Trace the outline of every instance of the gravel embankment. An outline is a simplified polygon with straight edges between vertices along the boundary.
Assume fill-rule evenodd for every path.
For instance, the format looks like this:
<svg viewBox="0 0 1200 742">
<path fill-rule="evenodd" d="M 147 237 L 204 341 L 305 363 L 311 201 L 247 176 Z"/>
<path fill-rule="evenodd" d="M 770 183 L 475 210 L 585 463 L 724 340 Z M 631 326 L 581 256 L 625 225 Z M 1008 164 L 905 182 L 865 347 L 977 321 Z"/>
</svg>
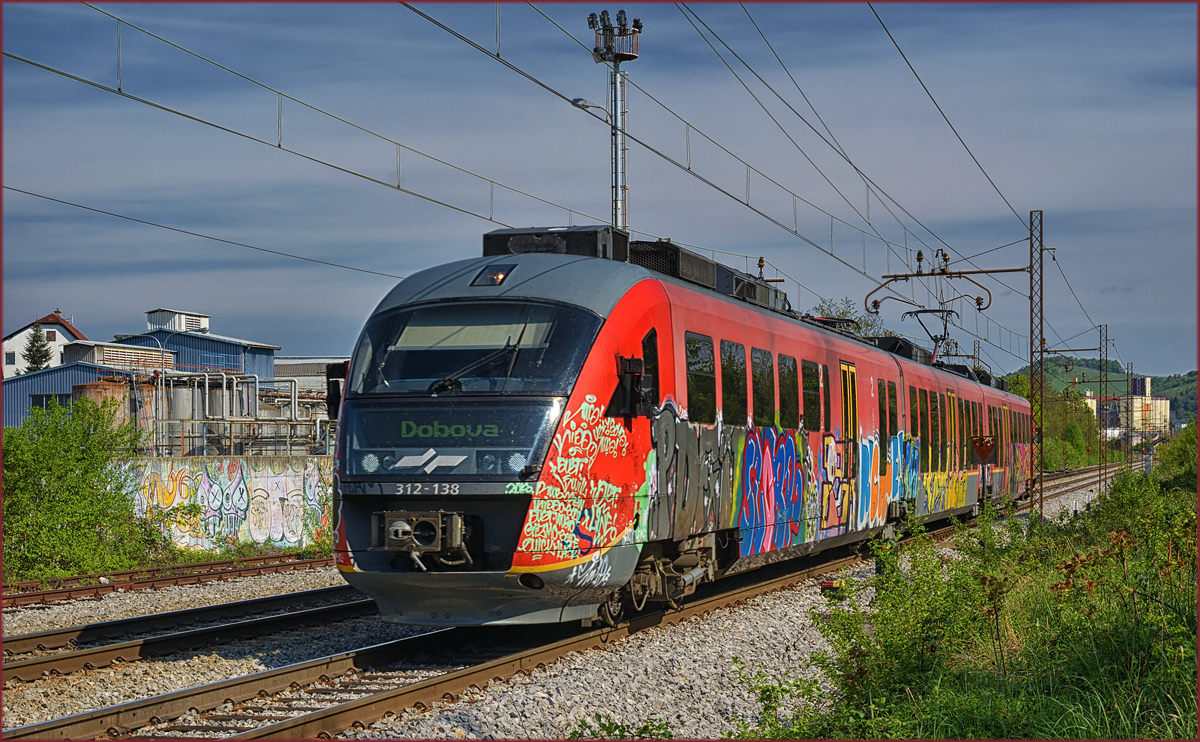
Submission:
<svg viewBox="0 0 1200 742">
<path fill-rule="evenodd" d="M 200 585 L 174 586 L 161 589 L 111 593 L 94 599 L 84 599 L 52 604 L 5 608 L 3 612 L 3 635 L 8 636 L 218 604 L 345 584 L 335 567 L 323 567 L 221 581 L 216 581 Z"/>
<path fill-rule="evenodd" d="M 267 638 L 216 645 L 194 652 L 180 653 L 134 663 L 120 663 L 104 668 L 79 672 L 60 678 L 42 678 L 30 683 L 15 681 L 5 684 L 3 698 L 3 729 L 22 726 L 223 680 L 397 639 L 428 631 L 425 627 L 391 624 L 372 616 L 283 633 Z"/>
<path fill-rule="evenodd" d="M 481 691 L 469 691 L 456 703 L 437 703 L 430 712 L 408 712 L 381 720 L 364 730 L 350 730 L 342 738 L 521 738 L 544 739 L 568 737 L 583 719 L 595 725 L 594 713 L 609 714 L 614 721 L 636 727 L 649 718 L 664 721 L 675 738 L 717 738 L 736 728 L 735 716 L 753 718 L 759 709 L 752 691 L 738 679 L 738 663 L 777 676 L 794 671 L 794 677 L 814 677 L 813 672 L 803 669 L 806 657 L 827 646 L 813 625 L 809 609 L 825 604 L 817 578 L 794 588 L 753 599 L 745 604 L 697 617 L 676 626 L 653 628 L 610 647 L 572 654 L 550 666 L 506 682 L 493 682 Z M 873 566 L 863 566 L 851 574 L 860 580 L 873 572 Z"/>
<path fill-rule="evenodd" d="M 570 656 L 532 674 L 467 693 L 455 703 L 439 703 L 427 712 L 408 711 L 376 722 L 364 730 L 348 730 L 341 738 L 406 738 L 410 739 L 507 738 L 543 739 L 568 737 L 584 719 L 595 726 L 595 713 L 608 714 L 616 722 L 636 727 L 648 718 L 665 722 L 675 738 L 718 738 L 736 730 L 736 717 L 754 720 L 760 709 L 752 692 L 738 678 L 735 660 L 776 677 L 789 672 L 796 678 L 816 678 L 805 660 L 828 646 L 811 621 L 810 608 L 826 604 L 815 579 L 790 590 L 761 597 L 736 608 L 721 610 L 676 626 L 650 630 L 617 645 Z M 1096 493 L 1085 488 L 1045 502 L 1045 516 L 1049 518 L 1083 508 Z M 853 579 L 864 579 L 873 573 L 873 562 L 850 573 Z"/>
<path fill-rule="evenodd" d="M 664 721 L 676 738 L 716 738 L 735 730 L 737 717 L 753 720 L 759 709 L 754 694 L 738 677 L 738 663 L 774 676 L 814 677 L 805 660 L 826 646 L 811 618 L 810 609 L 826 604 L 815 579 L 787 591 L 775 593 L 671 627 L 651 629 L 614 646 L 572 655 L 530 675 L 491 684 L 452 703 L 439 703 L 427 712 L 408 711 L 342 735 L 347 738 L 562 738 L 577 730 L 581 719 L 594 723 L 593 714 L 609 714 L 615 722 L 637 726 L 649 718 Z M 425 629 L 365 618 L 289 634 L 281 638 L 217 646 L 195 654 L 122 665 L 60 678 L 5 686 L 4 727 L 9 728 L 254 672 L 417 633 Z M 121 594 L 63 605 L 6 610 L 5 633 L 17 633 L 249 598 L 342 583 L 334 569 L 272 575 L 150 592 Z M 1046 517 L 1083 508 L 1095 494 L 1084 489 L 1046 502 Z M 868 564 L 850 574 L 855 579 L 867 578 L 874 568 Z"/>
</svg>

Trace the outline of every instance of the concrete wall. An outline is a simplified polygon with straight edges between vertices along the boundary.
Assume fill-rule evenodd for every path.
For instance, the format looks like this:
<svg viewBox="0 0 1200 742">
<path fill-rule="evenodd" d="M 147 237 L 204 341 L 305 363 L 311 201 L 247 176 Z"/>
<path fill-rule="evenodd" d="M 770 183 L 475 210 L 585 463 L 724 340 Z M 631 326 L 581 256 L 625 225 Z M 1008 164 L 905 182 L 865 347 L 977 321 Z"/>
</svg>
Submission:
<svg viewBox="0 0 1200 742">
<path fill-rule="evenodd" d="M 134 497 L 138 514 L 148 515 L 189 505 L 199 505 L 199 515 L 168 514 L 166 524 L 174 541 L 181 545 L 207 549 L 237 540 L 282 546 L 304 546 L 311 538 L 305 527 L 306 518 L 318 532 L 329 527 L 330 515 L 323 505 L 329 502 L 333 465 L 332 456 L 254 456 L 250 457 L 171 457 L 138 459 L 132 465 L 136 478 Z"/>
</svg>

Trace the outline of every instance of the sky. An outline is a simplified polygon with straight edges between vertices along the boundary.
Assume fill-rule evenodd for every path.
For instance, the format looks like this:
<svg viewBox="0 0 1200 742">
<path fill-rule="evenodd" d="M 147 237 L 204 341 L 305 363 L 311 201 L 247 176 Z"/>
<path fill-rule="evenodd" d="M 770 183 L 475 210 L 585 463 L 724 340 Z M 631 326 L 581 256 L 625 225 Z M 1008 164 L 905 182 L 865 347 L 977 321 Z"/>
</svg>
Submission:
<svg viewBox="0 0 1200 742">
<path fill-rule="evenodd" d="M 1112 358 L 1142 374 L 1182 373 L 1197 367 L 1197 12 L 1195 4 L 876 4 L 820 4 L 418 4 L 449 32 L 401 4 L 4 4 L 3 15 L 3 333 L 58 309 L 93 341 L 145 330 L 145 311 L 163 307 L 211 315 L 212 333 L 282 346 L 278 356 L 348 355 L 370 311 L 400 278 L 439 263 L 479 256 L 483 232 L 506 227 L 604 223 L 611 217 L 609 125 L 568 100 L 607 101 L 607 70 L 592 60 L 587 13 L 623 9 L 644 23 L 639 59 L 627 63 L 629 226 L 638 239 L 670 238 L 745 271 L 763 257 L 798 310 L 849 296 L 857 306 L 889 275 L 916 270 L 915 254 L 947 250 L 951 271 L 1027 267 L 1030 211 L 1043 212 L 1046 335 L 1050 349 L 1097 347 L 1097 324 L 1107 324 Z M 943 306 L 956 311 L 949 334 L 967 354 L 979 339 L 983 361 L 1000 374 L 1028 363 L 1029 275 L 1010 273 L 976 278 L 990 293 L 991 305 L 979 313 L 968 298 L 984 293 L 962 279 L 900 282 L 880 313 L 888 328 L 932 345 L 910 310 Z"/>
</svg>

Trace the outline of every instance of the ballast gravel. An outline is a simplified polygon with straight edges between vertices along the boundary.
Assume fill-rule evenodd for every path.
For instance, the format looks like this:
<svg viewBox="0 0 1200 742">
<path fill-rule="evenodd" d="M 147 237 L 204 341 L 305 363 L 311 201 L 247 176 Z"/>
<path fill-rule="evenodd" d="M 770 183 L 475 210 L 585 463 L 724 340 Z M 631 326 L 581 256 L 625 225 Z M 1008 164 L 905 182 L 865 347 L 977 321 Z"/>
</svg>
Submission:
<svg viewBox="0 0 1200 742">
<path fill-rule="evenodd" d="M 341 738 L 448 738 L 562 738 L 579 731 L 582 720 L 596 726 L 595 713 L 635 729 L 646 720 L 661 720 L 676 738 L 718 738 L 736 730 L 738 719 L 756 722 L 759 707 L 739 668 L 775 677 L 816 678 L 805 660 L 827 646 L 814 625 L 810 610 L 828 604 L 818 585 L 826 576 L 676 625 L 648 630 L 613 646 L 576 653 L 532 673 L 466 693 L 454 703 L 436 703 L 428 712 L 405 711 L 358 730 L 347 730 Z M 426 631 L 423 627 L 388 624 L 373 616 L 247 642 L 216 646 L 194 653 L 88 671 L 61 678 L 5 684 L 3 728 L 7 729 L 255 672 Z M 342 584 L 335 570 L 323 569 L 109 596 L 53 606 L 5 610 L 6 635 Z M 1083 509 L 1095 493 L 1085 488 L 1046 502 L 1046 516 Z M 843 577 L 866 579 L 874 569 L 868 563 Z"/>
<path fill-rule="evenodd" d="M 276 634 L 272 636 L 211 646 L 196 652 L 179 653 L 132 663 L 118 663 L 108 667 L 78 672 L 64 677 L 44 677 L 29 683 L 14 681 L 5 684 L 3 700 L 3 729 L 22 726 L 258 672 L 427 632 L 429 628 L 386 623 L 375 615 Z"/>
<path fill-rule="evenodd" d="M 581 720 L 597 727 L 596 712 L 635 730 L 646 720 L 664 721 L 674 738 L 718 738 L 734 730 L 738 716 L 753 722 L 759 710 L 753 691 L 739 677 L 739 669 L 765 672 L 773 677 L 814 678 L 814 671 L 805 668 L 805 660 L 815 651 L 828 648 L 810 618 L 810 609 L 827 604 L 820 590 L 820 580 L 838 576 L 830 574 L 817 579 L 670 626 L 649 629 L 612 646 L 572 654 L 543 669 L 503 682 L 493 681 L 480 691 L 468 691 L 455 703 L 437 703 L 427 712 L 408 711 L 383 719 L 363 730 L 347 730 L 340 738 L 368 739 L 387 738 L 429 739 L 434 738 L 564 738 L 579 730 Z M 861 580 L 873 573 L 873 566 L 862 566 L 845 576 Z"/>
<path fill-rule="evenodd" d="M 83 599 L 50 604 L 5 608 L 3 612 L 3 636 L 9 636 L 219 604 L 346 584 L 335 567 L 321 567 L 219 581 L 196 585 L 174 586 L 159 589 L 109 593 L 98 598 Z"/>
</svg>

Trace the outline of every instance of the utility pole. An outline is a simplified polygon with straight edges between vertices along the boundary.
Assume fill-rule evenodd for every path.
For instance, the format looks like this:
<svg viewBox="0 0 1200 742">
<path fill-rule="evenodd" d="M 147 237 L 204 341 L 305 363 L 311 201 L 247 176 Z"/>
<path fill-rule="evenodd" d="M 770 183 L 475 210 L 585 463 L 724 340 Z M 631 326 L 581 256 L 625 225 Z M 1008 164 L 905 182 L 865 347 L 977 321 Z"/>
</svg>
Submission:
<svg viewBox="0 0 1200 742">
<path fill-rule="evenodd" d="M 1126 378 L 1126 395 L 1124 400 L 1125 420 L 1125 431 L 1127 459 L 1127 464 L 1132 466 L 1133 441 L 1134 435 L 1133 410 L 1133 362 L 1127 363 Z"/>
<path fill-rule="evenodd" d="M 1030 357 L 1029 372 L 1031 405 L 1035 399 L 1038 403 L 1036 426 L 1037 430 L 1037 441 L 1033 448 L 1031 458 L 1031 475 L 1036 478 L 1035 486 L 1040 516 L 1044 514 L 1043 455 L 1044 412 L 1045 349 L 1043 309 L 1043 211 L 1030 211 L 1030 295 Z"/>
<path fill-rule="evenodd" d="M 1101 366 L 1099 391 L 1100 395 L 1097 410 L 1103 413 L 1097 417 L 1101 421 L 1099 426 L 1100 440 L 1100 468 L 1099 479 L 1096 493 L 1098 497 L 1107 479 L 1107 441 L 1105 432 L 1108 420 L 1108 410 L 1105 401 L 1108 395 L 1107 371 L 1108 351 L 1107 324 L 1100 324 L 1099 329 L 1100 362 Z"/>
<path fill-rule="evenodd" d="M 609 12 L 604 9 L 598 17 L 594 12 L 588 16 L 588 27 L 595 31 L 595 43 L 593 57 L 596 62 L 609 64 L 609 116 L 611 127 L 611 166 L 613 206 L 612 223 L 614 227 L 624 230 L 628 228 L 626 166 L 627 145 L 625 138 L 626 103 L 625 94 L 625 74 L 620 68 L 621 62 L 635 60 L 638 56 L 638 41 L 643 25 L 639 18 L 634 18 L 632 26 L 628 25 L 626 12 L 622 10 L 617 11 L 616 26 L 611 22 Z"/>
</svg>

